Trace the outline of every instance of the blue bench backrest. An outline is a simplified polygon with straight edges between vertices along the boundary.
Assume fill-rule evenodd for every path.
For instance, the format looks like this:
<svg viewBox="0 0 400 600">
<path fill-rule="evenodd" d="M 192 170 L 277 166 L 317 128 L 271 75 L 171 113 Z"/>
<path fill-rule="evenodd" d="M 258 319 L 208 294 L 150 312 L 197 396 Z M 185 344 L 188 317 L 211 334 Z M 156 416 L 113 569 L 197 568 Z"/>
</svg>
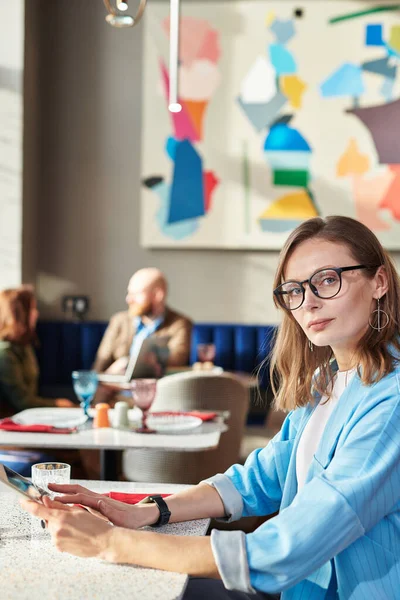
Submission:
<svg viewBox="0 0 400 600">
<path fill-rule="evenodd" d="M 61 321 L 39 321 L 37 329 L 40 344 L 37 353 L 40 369 L 40 385 L 71 384 L 71 371 L 79 369 L 90 369 L 93 363 L 97 349 L 107 326 L 107 322 L 84 322 L 80 323 Z M 215 364 L 227 370 L 253 373 L 269 354 L 272 346 L 275 326 L 268 326 L 204 323 L 196 323 L 193 328 L 191 344 L 190 365 L 197 360 L 197 343 L 216 343 L 216 355 Z M 262 383 L 266 388 L 269 380 L 267 367 L 262 372 Z"/>
</svg>

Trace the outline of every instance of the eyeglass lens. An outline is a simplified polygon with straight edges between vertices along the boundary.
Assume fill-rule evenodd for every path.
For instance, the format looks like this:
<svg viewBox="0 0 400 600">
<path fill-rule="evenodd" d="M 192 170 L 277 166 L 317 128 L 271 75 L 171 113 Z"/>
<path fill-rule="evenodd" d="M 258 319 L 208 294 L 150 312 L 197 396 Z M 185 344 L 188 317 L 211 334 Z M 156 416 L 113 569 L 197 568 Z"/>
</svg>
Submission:
<svg viewBox="0 0 400 600">
<path fill-rule="evenodd" d="M 325 299 L 331 298 L 339 292 L 341 284 L 341 276 L 336 271 L 328 269 L 316 272 L 310 279 L 309 284 L 311 289 L 314 294 L 319 297 Z M 289 281 L 281 285 L 280 288 L 279 298 L 283 306 L 291 310 L 298 308 L 303 303 L 304 287 L 297 282 L 293 281 Z"/>
</svg>

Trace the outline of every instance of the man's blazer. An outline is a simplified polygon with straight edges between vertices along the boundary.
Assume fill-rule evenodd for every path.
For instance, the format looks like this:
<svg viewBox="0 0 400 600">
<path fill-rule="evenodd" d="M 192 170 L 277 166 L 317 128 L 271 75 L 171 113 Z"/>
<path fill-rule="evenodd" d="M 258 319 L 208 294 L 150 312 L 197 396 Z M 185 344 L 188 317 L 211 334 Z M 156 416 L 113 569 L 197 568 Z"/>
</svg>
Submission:
<svg viewBox="0 0 400 600">
<path fill-rule="evenodd" d="M 116 359 L 129 355 L 132 342 L 136 331 L 133 318 L 128 311 L 123 311 L 113 315 L 105 332 L 97 353 L 93 367 L 97 372 L 104 372 Z M 191 338 L 192 322 L 186 317 L 172 310 L 167 307 L 164 321 L 156 330 L 153 335 L 160 336 L 171 336 L 168 345 L 170 353 L 168 361 L 168 366 L 183 366 L 188 364 L 189 358 Z"/>
</svg>

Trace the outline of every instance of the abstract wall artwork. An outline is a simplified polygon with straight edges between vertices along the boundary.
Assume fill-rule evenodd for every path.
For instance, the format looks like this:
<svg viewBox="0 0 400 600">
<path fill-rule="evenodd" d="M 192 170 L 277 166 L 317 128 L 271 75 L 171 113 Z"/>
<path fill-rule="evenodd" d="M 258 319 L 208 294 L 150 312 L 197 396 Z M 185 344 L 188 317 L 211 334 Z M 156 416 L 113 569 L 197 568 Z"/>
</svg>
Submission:
<svg viewBox="0 0 400 600">
<path fill-rule="evenodd" d="M 21 284 L 22 224 L 22 157 L 23 113 L 23 95 L 22 90 L 24 51 L 24 0 L 15 0 L 11 3 L 7 0 L 0 0 L 0 289 Z"/>
<path fill-rule="evenodd" d="M 280 249 L 292 229 L 305 219 L 316 215 L 343 214 L 359 219 L 373 230 L 388 249 L 400 249 L 400 3 L 346 1 L 265 2 L 240 0 L 236 2 L 183 3 L 181 17 L 179 84 L 180 113 L 168 113 L 168 61 L 169 33 L 168 6 L 164 3 L 152 2 L 145 20 L 141 193 L 141 241 L 147 247 Z"/>
</svg>

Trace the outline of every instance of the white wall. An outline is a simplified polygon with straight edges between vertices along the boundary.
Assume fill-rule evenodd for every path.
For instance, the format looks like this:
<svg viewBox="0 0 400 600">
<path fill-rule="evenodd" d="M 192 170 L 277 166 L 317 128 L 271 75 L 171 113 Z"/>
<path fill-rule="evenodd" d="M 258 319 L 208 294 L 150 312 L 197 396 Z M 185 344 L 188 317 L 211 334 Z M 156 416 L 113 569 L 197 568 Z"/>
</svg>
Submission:
<svg viewBox="0 0 400 600">
<path fill-rule="evenodd" d="M 170 303 L 197 321 L 269 323 L 278 321 L 271 297 L 272 280 L 277 261 L 277 252 L 174 250 L 144 250 L 139 244 L 140 137 L 142 116 L 141 86 L 142 66 L 142 29 L 116 30 L 105 24 L 103 3 L 97 0 L 29 0 L 26 7 L 26 52 L 25 85 L 29 85 L 29 97 L 25 95 L 25 150 L 24 213 L 28 215 L 24 235 L 24 278 L 37 283 L 43 315 L 48 316 L 60 315 L 60 296 L 65 293 L 85 293 L 90 295 L 93 304 L 90 319 L 106 319 L 115 311 L 123 308 L 128 277 L 138 268 L 149 265 L 159 266 L 170 281 Z"/>
<path fill-rule="evenodd" d="M 15 0 L 11 3 L 7 0 L 0 0 L 0 288 L 16 286 L 21 283 L 22 221 L 22 153 L 23 109 L 22 82 L 24 47 L 24 0 Z"/>
</svg>

